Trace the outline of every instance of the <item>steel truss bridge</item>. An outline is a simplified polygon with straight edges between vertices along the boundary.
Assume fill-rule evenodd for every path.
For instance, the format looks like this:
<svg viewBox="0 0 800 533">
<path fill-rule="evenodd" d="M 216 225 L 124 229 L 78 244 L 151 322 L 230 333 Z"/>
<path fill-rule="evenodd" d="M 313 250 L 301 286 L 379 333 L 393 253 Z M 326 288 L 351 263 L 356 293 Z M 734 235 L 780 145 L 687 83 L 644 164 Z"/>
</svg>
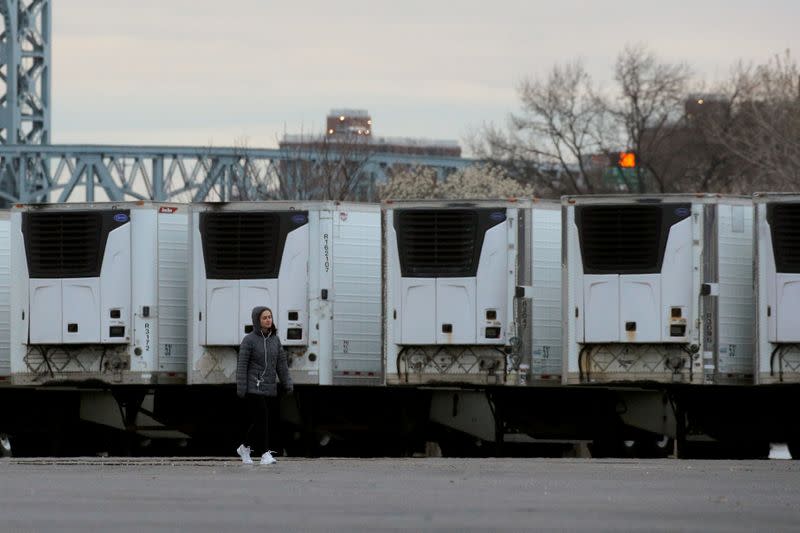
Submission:
<svg viewBox="0 0 800 533">
<path fill-rule="evenodd" d="M 194 202 L 264 197 L 265 190 L 278 184 L 268 182 L 284 162 L 298 162 L 298 154 L 279 149 L 82 145 L 51 145 L 50 108 L 51 82 L 51 0 L 0 0 L 0 151 L 0 204 L 47 202 L 144 200 Z M 376 151 L 360 162 L 360 168 L 372 183 L 385 181 L 388 170 L 395 165 L 432 167 L 442 176 L 473 161 L 455 157 L 409 155 Z M 313 164 L 313 153 L 307 156 Z"/>
<path fill-rule="evenodd" d="M 297 156 L 287 150 L 189 147 L 32 145 L 0 145 L 0 197 L 9 203 L 146 200 L 192 202 L 263 198 L 263 187 L 278 186 L 268 180 L 279 173 L 277 167 L 284 161 L 296 161 Z M 473 163 L 466 158 L 373 153 L 361 165 L 361 172 L 367 173 L 373 181 L 385 180 L 387 171 L 395 165 L 418 165 L 432 167 L 442 174 Z"/>
</svg>

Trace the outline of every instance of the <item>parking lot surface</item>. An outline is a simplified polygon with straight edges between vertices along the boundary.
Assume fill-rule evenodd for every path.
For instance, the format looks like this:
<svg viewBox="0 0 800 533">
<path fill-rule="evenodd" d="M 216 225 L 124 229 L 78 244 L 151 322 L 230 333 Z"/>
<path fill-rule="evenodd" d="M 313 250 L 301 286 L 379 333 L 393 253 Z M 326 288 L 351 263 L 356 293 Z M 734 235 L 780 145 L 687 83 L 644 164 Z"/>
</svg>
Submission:
<svg viewBox="0 0 800 533">
<path fill-rule="evenodd" d="M 651 461 L 555 459 L 284 459 L 272 466 L 245 466 L 228 458 L 162 459 L 12 459 L 0 460 L 0 531 L 84 531 L 88 529 L 123 531 L 356 531 L 423 530 L 477 531 L 498 530 L 642 531 L 797 531 L 800 527 L 800 465 L 795 461 Z"/>
</svg>

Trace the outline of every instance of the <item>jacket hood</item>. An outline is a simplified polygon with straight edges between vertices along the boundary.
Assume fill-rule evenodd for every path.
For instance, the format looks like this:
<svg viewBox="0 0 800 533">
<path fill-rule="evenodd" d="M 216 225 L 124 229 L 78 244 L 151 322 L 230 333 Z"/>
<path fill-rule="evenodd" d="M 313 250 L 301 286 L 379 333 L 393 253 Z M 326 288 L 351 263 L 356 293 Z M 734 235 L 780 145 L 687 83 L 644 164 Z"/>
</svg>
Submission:
<svg viewBox="0 0 800 533">
<path fill-rule="evenodd" d="M 251 315 L 252 316 L 253 332 L 261 332 L 260 326 L 260 322 L 259 318 L 262 312 L 268 309 L 267 307 L 263 306 L 258 306 L 253 308 Z"/>
</svg>

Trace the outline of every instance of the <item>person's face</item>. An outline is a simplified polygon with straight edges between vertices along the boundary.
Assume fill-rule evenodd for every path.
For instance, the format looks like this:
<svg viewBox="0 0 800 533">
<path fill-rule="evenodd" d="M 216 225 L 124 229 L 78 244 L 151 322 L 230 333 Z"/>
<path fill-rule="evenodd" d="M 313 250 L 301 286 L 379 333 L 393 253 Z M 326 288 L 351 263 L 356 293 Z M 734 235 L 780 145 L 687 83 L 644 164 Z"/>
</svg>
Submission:
<svg viewBox="0 0 800 533">
<path fill-rule="evenodd" d="M 266 310 L 261 313 L 260 318 L 260 325 L 261 329 L 266 330 L 272 328 L 272 314 L 270 310 Z"/>
</svg>

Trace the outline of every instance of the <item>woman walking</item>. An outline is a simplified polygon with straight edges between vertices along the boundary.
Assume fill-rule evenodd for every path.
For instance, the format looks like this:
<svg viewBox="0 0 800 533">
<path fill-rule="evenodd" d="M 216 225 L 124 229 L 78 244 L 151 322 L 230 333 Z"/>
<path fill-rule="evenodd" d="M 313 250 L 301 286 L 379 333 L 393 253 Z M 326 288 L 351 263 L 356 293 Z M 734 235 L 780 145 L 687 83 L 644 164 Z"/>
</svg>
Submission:
<svg viewBox="0 0 800 533">
<path fill-rule="evenodd" d="M 252 310 L 253 330 L 244 337 L 240 346 L 237 363 L 237 397 L 244 399 L 247 421 L 242 444 L 236 449 L 244 464 L 253 464 L 251 457 L 251 450 L 264 451 L 259 464 L 268 465 L 277 462 L 268 448 L 269 436 L 269 405 L 277 395 L 277 380 L 278 376 L 284 389 L 290 393 L 294 388 L 289 374 L 286 354 L 281 345 L 273 319 L 272 311 L 266 307 L 256 307 Z"/>
</svg>

